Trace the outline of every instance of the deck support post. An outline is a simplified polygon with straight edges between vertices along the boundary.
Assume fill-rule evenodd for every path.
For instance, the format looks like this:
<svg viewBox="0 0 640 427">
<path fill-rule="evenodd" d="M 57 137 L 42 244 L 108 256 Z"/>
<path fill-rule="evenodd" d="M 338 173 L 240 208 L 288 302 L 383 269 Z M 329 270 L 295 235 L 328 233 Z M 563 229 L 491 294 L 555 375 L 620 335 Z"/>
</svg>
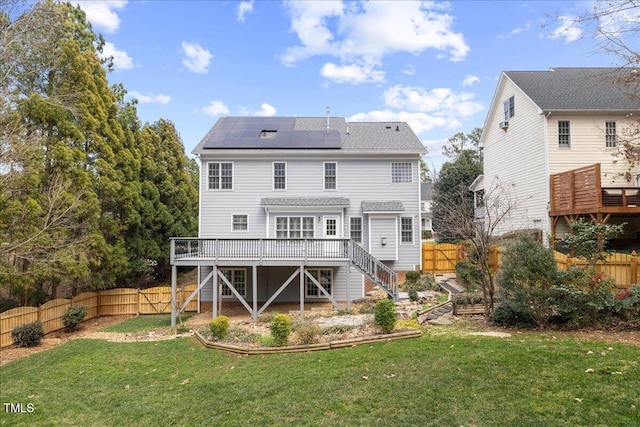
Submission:
<svg viewBox="0 0 640 427">
<path fill-rule="evenodd" d="M 254 264 L 252 267 L 252 281 L 253 285 L 252 294 L 253 302 L 252 300 L 253 307 L 252 316 L 252 320 L 256 321 L 258 316 L 258 303 L 257 298 L 258 300 L 257 292 L 258 294 L 257 288 L 258 290 L 257 275 L 257 265 Z"/>
<path fill-rule="evenodd" d="M 218 318 L 218 303 L 219 293 L 218 266 L 214 264 L 213 269 L 213 285 L 212 283 L 213 289 L 212 315 L 213 319 Z"/>
<path fill-rule="evenodd" d="M 351 264 L 349 261 L 346 265 L 346 300 L 347 298 L 346 307 L 346 311 L 350 311 L 351 306 L 350 287 L 350 280 Z"/>
<path fill-rule="evenodd" d="M 177 267 L 174 265 L 172 265 L 172 270 L 171 281 L 172 285 L 171 292 L 171 327 L 176 327 L 177 307 L 178 302 L 177 299 Z M 173 240 L 172 243 L 173 245 Z"/>
<path fill-rule="evenodd" d="M 300 276 L 299 281 L 299 285 L 300 307 L 300 314 L 301 318 L 304 318 L 304 299 L 305 295 L 304 288 L 304 275 L 305 269 L 303 264 L 301 264 L 299 268 L 299 274 Z"/>
</svg>

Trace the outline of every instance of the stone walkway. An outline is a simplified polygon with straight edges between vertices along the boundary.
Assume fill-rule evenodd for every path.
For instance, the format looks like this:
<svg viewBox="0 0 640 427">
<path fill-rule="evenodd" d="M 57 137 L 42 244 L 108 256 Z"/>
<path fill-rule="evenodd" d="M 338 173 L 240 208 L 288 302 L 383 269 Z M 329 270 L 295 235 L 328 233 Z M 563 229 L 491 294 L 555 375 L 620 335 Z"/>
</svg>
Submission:
<svg viewBox="0 0 640 427">
<path fill-rule="evenodd" d="M 421 324 L 429 323 L 434 324 L 451 324 L 451 317 L 453 313 L 453 304 L 450 297 L 459 293 L 463 290 L 456 282 L 456 277 L 454 273 L 447 273 L 449 274 L 436 275 L 436 280 L 439 285 L 450 294 L 449 301 L 423 311 L 419 311 L 417 314 L 417 321 Z"/>
</svg>

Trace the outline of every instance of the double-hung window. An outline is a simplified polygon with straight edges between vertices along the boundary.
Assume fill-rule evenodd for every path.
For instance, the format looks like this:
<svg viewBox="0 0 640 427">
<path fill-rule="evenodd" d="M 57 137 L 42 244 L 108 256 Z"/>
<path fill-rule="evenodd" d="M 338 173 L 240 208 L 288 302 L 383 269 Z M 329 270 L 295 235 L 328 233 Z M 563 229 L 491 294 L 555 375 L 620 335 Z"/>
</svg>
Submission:
<svg viewBox="0 0 640 427">
<path fill-rule="evenodd" d="M 333 162 L 324 162 L 324 190 L 337 190 L 337 163 Z"/>
<path fill-rule="evenodd" d="M 210 162 L 208 165 L 208 189 L 213 190 L 229 190 L 233 189 L 233 164 L 229 162 Z"/>
<path fill-rule="evenodd" d="M 362 244 L 362 217 L 350 217 L 350 238 L 357 243 Z"/>
<path fill-rule="evenodd" d="M 570 121 L 558 121 L 558 146 L 561 148 L 570 148 Z"/>
<path fill-rule="evenodd" d="M 605 148 L 613 148 L 617 147 L 617 142 L 618 142 L 616 122 L 614 121 L 605 121 Z"/>
<path fill-rule="evenodd" d="M 413 217 L 401 217 L 401 244 L 413 244 Z"/>
<path fill-rule="evenodd" d="M 246 215 L 232 215 L 232 231 L 248 231 L 248 216 Z"/>
<path fill-rule="evenodd" d="M 286 163 L 282 162 L 273 162 L 273 190 L 286 190 Z"/>
<path fill-rule="evenodd" d="M 511 96 L 509 99 L 505 100 L 503 104 L 504 110 L 504 121 L 509 121 L 509 119 L 515 115 L 515 107 L 514 96 Z"/>
<path fill-rule="evenodd" d="M 246 297 L 246 269 L 221 269 L 221 272 L 229 282 L 236 290 L 241 296 Z M 233 296 L 232 290 L 221 279 L 221 292 L 222 296 Z"/>
<path fill-rule="evenodd" d="M 391 165 L 391 183 L 412 183 L 412 162 L 392 162 Z"/>
<path fill-rule="evenodd" d="M 333 273 L 332 269 L 307 269 L 311 276 L 313 276 L 327 292 L 330 295 L 332 295 L 332 291 Z M 317 298 L 321 298 L 325 296 L 319 288 L 309 277 L 305 275 L 305 293 L 306 297 Z"/>
</svg>

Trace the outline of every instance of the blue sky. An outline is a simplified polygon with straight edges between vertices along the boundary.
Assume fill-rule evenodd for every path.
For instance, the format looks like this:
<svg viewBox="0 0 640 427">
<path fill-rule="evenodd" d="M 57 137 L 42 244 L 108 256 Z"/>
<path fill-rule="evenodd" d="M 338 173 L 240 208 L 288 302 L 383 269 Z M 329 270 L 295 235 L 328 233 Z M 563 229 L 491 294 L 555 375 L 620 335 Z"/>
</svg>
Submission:
<svg viewBox="0 0 640 427">
<path fill-rule="evenodd" d="M 563 66 L 615 66 L 617 58 L 596 51 L 596 42 L 578 26 L 567 27 L 566 22 L 588 10 L 593 2 L 549 1 L 457 1 L 443 2 L 409 1 L 286 1 L 78 1 L 96 33 L 101 33 L 107 41 L 105 53 L 113 55 L 115 70 L 108 76 L 111 84 L 120 83 L 139 101 L 138 114 L 143 123 L 165 118 L 175 123 L 188 155 L 219 117 L 233 115 L 325 116 L 328 106 L 332 115 L 355 121 L 407 121 L 427 147 L 426 163 L 437 171 L 444 160 L 439 151 L 449 136 L 482 126 L 501 72 L 505 70 L 541 70 Z"/>
</svg>

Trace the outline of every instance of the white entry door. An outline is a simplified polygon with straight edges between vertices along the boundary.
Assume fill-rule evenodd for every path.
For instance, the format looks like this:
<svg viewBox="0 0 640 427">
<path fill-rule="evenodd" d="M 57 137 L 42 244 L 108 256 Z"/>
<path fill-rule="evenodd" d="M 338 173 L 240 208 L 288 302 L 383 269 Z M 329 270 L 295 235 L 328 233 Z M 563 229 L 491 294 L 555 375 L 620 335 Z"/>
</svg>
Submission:
<svg viewBox="0 0 640 427">
<path fill-rule="evenodd" d="M 324 218 L 323 237 L 331 239 L 332 238 L 339 238 L 339 226 L 338 228 L 339 217 L 325 216 Z"/>
</svg>

